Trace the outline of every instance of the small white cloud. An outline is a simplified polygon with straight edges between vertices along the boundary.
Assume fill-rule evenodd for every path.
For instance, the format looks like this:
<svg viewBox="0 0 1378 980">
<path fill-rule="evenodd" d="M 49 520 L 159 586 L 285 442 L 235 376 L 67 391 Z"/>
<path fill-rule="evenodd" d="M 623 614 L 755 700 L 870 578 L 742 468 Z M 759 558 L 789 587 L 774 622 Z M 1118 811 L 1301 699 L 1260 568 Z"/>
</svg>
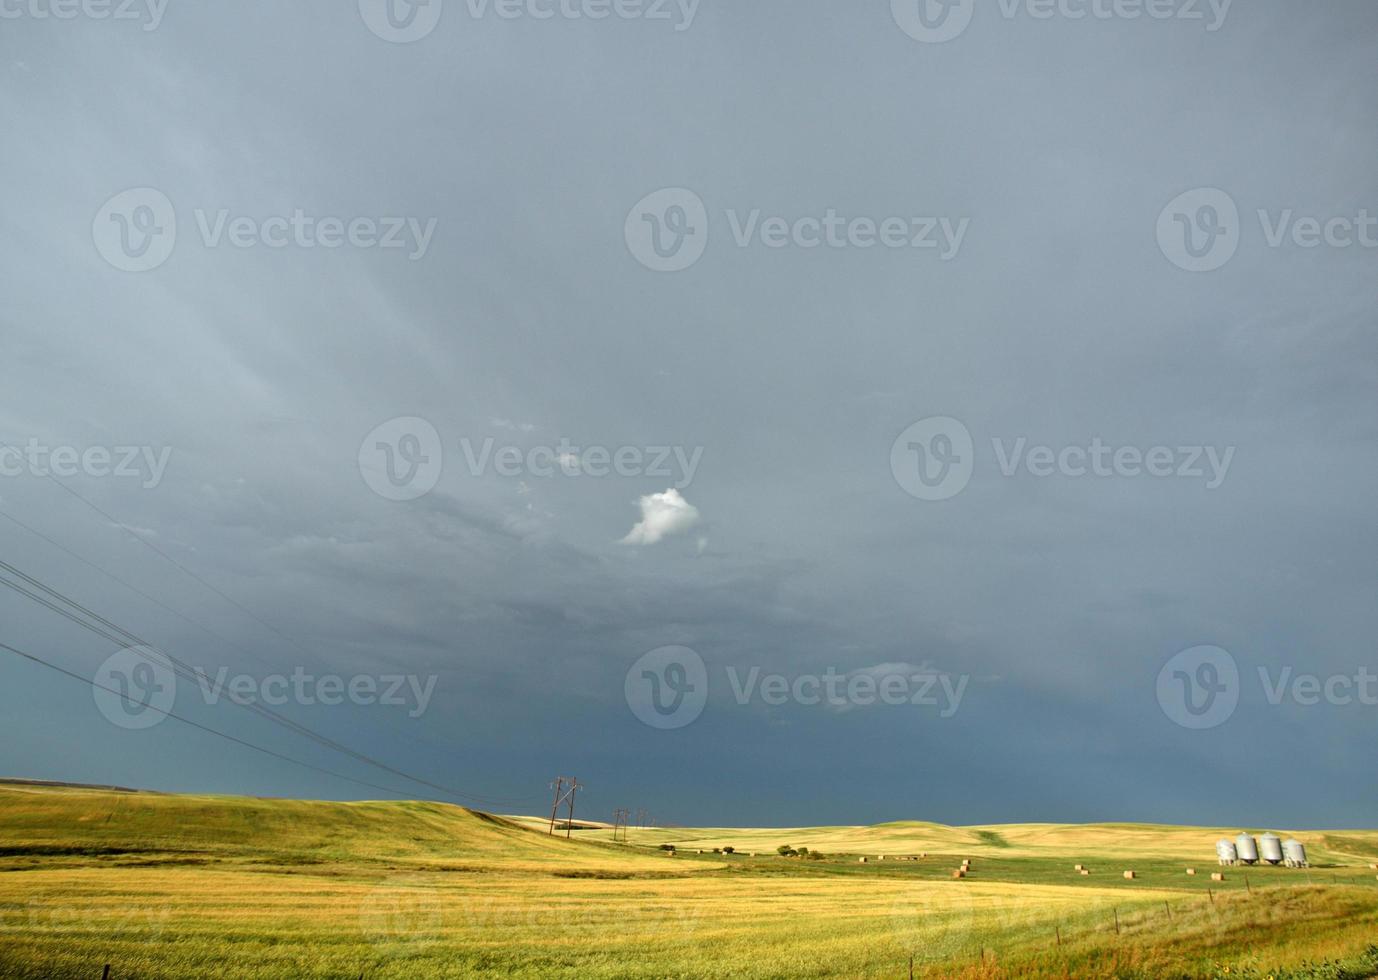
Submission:
<svg viewBox="0 0 1378 980">
<path fill-rule="evenodd" d="M 620 542 L 624 544 L 641 545 L 653 545 L 667 536 L 685 531 L 699 522 L 700 516 L 698 510 L 684 499 L 678 490 L 671 488 L 663 492 L 641 497 L 639 501 L 642 518 Z"/>
</svg>

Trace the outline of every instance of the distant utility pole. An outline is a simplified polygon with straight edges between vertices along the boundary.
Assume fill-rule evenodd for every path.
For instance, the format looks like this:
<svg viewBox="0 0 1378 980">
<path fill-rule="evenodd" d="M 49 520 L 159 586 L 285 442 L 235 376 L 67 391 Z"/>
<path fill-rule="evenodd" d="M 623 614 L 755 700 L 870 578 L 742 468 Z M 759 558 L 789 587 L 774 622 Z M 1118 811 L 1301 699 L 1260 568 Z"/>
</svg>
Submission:
<svg viewBox="0 0 1378 980">
<path fill-rule="evenodd" d="M 625 843 L 627 839 L 627 829 L 630 816 L 630 811 L 625 808 L 619 808 L 614 810 L 614 834 L 613 839 L 615 843 L 618 839 L 619 829 L 621 833 L 621 838 Z"/>
<path fill-rule="evenodd" d="M 566 829 L 566 837 L 570 836 L 574 812 L 574 795 L 579 789 L 583 788 L 575 777 L 558 777 L 550 784 L 554 792 L 550 823 L 549 834 L 553 836 L 558 809 L 562 803 L 568 801 L 568 813 Z"/>
<path fill-rule="evenodd" d="M 644 808 L 639 808 L 637 812 L 637 826 L 640 828 L 645 828 L 648 823 L 648 811 Z"/>
</svg>

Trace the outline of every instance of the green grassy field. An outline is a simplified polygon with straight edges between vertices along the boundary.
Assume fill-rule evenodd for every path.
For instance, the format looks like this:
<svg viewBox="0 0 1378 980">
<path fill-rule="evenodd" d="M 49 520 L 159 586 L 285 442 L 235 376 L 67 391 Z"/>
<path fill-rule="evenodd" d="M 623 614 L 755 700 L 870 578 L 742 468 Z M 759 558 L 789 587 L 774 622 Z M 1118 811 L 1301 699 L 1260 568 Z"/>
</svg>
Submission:
<svg viewBox="0 0 1378 980">
<path fill-rule="evenodd" d="M 628 843 L 613 843 L 608 828 L 576 829 L 573 840 L 547 836 L 535 818 L 501 818 L 434 803 L 338 803 L 156 794 L 0 785 L 0 977 L 98 977 L 109 962 L 112 978 L 259 977 L 904 977 L 913 956 L 915 975 L 937 977 L 1378 977 L 1378 881 L 1368 865 L 1378 854 L 1378 832 L 1300 833 L 1315 866 L 1307 872 L 1276 868 L 1226 869 L 1227 881 L 1212 883 L 1214 840 L 1239 829 L 1131 825 L 954 827 L 908 821 L 871 827 L 631 829 Z M 779 857 L 781 843 L 824 852 L 822 861 Z M 951 871 L 966 857 L 973 863 L 969 877 L 955 881 Z M 712 854 L 725 845 L 744 853 Z"/>
</svg>

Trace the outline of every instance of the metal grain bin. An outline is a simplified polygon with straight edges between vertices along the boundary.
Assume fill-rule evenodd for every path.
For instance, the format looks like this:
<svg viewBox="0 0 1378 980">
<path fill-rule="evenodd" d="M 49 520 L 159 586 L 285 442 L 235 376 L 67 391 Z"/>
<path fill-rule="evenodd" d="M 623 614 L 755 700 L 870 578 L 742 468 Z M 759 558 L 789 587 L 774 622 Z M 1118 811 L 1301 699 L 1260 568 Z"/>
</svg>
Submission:
<svg viewBox="0 0 1378 980">
<path fill-rule="evenodd" d="M 1235 841 L 1239 861 L 1248 864 L 1255 864 L 1259 859 L 1259 854 L 1257 842 L 1252 836 L 1246 833 L 1240 833 Z"/>
<path fill-rule="evenodd" d="M 1289 839 L 1281 843 L 1286 866 L 1297 868 L 1303 868 L 1308 866 L 1306 851 L 1304 845 L 1295 839 Z"/>
</svg>

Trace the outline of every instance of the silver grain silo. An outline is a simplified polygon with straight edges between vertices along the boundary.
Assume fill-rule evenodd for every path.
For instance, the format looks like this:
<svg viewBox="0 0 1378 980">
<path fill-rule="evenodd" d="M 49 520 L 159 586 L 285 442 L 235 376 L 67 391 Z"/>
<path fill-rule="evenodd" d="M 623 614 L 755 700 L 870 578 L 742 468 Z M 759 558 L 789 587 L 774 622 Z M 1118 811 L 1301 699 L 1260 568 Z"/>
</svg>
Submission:
<svg viewBox="0 0 1378 980">
<path fill-rule="evenodd" d="M 1216 851 L 1219 865 L 1231 866 L 1237 863 L 1238 857 L 1237 849 L 1235 843 L 1226 838 L 1218 841 L 1216 845 Z"/>
<path fill-rule="evenodd" d="M 1282 843 L 1282 847 L 1286 865 L 1293 868 L 1304 868 L 1308 866 L 1306 851 L 1304 845 L 1295 839 L 1290 838 Z"/>
<path fill-rule="evenodd" d="M 1246 864 L 1255 864 L 1259 859 L 1258 845 L 1255 839 L 1247 833 L 1240 833 L 1235 841 L 1239 861 Z"/>
<path fill-rule="evenodd" d="M 1275 834 L 1269 832 L 1262 834 L 1258 840 L 1260 855 L 1263 861 L 1269 864 L 1276 865 L 1282 862 L 1284 857 L 1283 850 L 1280 838 Z"/>
</svg>

